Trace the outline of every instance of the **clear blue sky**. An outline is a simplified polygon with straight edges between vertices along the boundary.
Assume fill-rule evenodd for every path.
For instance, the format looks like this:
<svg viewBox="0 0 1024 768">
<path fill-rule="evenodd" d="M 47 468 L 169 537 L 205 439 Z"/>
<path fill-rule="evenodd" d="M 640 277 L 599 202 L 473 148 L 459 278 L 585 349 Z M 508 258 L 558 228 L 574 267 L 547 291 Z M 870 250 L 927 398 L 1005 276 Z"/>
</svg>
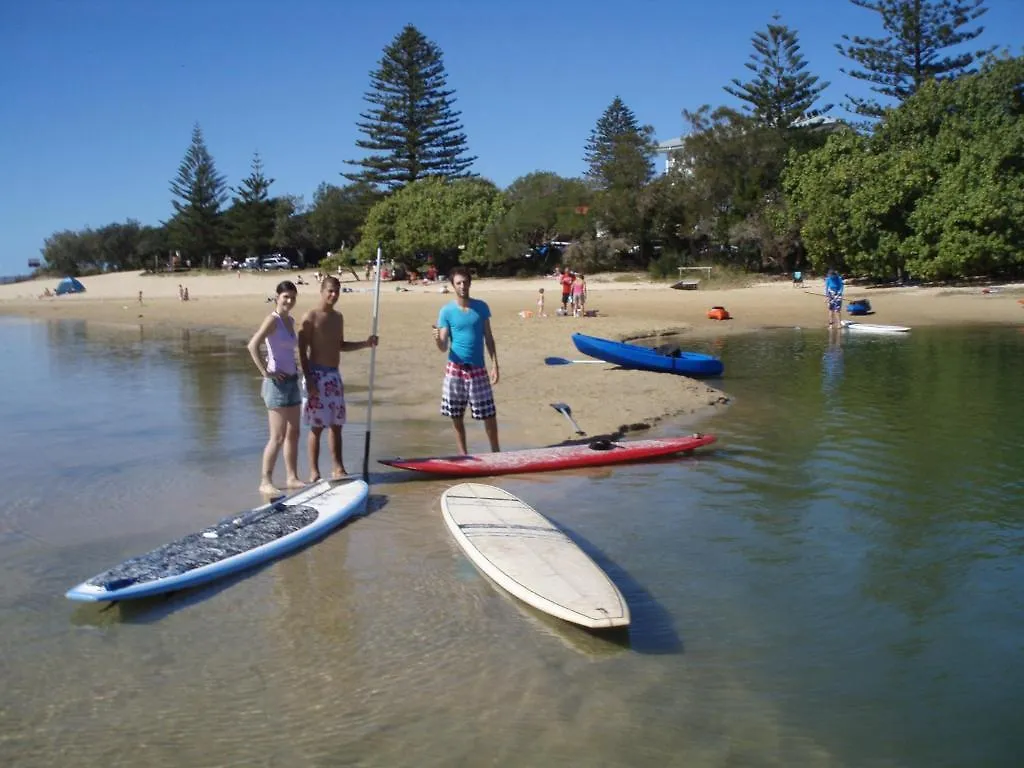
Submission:
<svg viewBox="0 0 1024 768">
<path fill-rule="evenodd" d="M 342 183 L 343 161 L 357 157 L 355 123 L 381 50 L 410 22 L 441 47 L 472 152 L 479 157 L 474 170 L 502 186 L 535 169 L 575 176 L 583 171 L 583 146 L 598 117 L 617 94 L 663 140 L 683 132 L 682 108 L 735 103 L 721 88 L 734 77 L 746 79 L 751 36 L 777 12 L 798 33 L 809 70 L 832 82 L 825 98 L 839 105 L 845 93 L 863 93 L 863 87 L 838 71 L 846 62 L 833 48 L 843 33 L 881 35 L 877 16 L 844 0 L 722 0 L 718 2 L 537 0 L 398 0 L 358 4 L 341 0 L 31 0 L 4 0 L 0 10 L 0 275 L 21 274 L 52 232 L 133 219 L 153 225 L 171 215 L 169 184 L 188 146 L 193 123 L 199 121 L 218 168 L 234 186 L 247 174 L 253 151 L 261 152 L 267 174 L 276 179 L 271 194 L 302 194 L 308 203 L 319 182 Z M 1024 1 L 989 0 L 982 43 L 1020 53 L 1024 35 Z"/>
</svg>

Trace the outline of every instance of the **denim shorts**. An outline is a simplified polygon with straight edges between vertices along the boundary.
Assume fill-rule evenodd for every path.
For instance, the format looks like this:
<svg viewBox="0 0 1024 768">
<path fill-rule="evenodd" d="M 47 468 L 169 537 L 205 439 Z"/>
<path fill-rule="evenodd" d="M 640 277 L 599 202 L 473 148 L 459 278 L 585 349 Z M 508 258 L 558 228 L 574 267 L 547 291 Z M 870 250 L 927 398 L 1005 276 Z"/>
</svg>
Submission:
<svg viewBox="0 0 1024 768">
<path fill-rule="evenodd" d="M 302 400 L 298 375 L 290 375 L 280 381 L 270 377 L 264 378 L 261 389 L 261 395 L 268 409 L 284 408 L 302 405 Z"/>
</svg>

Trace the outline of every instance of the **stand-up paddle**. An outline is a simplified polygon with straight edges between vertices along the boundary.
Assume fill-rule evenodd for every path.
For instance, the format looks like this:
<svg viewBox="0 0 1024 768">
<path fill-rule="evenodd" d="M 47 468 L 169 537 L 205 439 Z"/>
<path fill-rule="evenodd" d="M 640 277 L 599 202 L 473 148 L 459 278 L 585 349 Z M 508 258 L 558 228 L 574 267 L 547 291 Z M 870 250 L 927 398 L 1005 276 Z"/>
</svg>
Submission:
<svg viewBox="0 0 1024 768">
<path fill-rule="evenodd" d="M 376 345 L 370 348 L 370 355 L 368 389 L 368 399 L 364 447 L 363 480 L 368 483 L 369 469 L 369 458 L 371 434 Z M 378 244 L 376 259 L 376 269 L 371 334 L 376 338 L 378 330 L 379 300 L 380 292 L 382 252 L 380 244 Z"/>
<path fill-rule="evenodd" d="M 608 364 L 604 361 L 600 360 L 575 360 L 559 357 L 546 357 L 544 361 L 546 365 L 553 366 L 576 364 Z"/>
<path fill-rule="evenodd" d="M 564 403 L 552 403 L 551 407 L 565 416 L 576 430 L 576 434 L 580 436 L 585 436 L 586 434 L 579 426 L 572 415 L 570 406 Z"/>
</svg>

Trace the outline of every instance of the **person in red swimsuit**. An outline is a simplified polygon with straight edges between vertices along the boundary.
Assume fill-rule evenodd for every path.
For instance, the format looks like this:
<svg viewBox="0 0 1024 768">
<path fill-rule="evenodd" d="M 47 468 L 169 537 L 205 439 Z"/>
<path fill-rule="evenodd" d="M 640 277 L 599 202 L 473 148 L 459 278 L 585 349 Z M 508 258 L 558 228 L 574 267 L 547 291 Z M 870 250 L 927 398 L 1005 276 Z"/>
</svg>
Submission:
<svg viewBox="0 0 1024 768">
<path fill-rule="evenodd" d="M 561 306 L 563 314 L 568 313 L 568 305 L 572 287 L 574 280 L 574 276 L 568 267 L 564 267 L 560 279 L 562 293 L 561 298 Z"/>
</svg>

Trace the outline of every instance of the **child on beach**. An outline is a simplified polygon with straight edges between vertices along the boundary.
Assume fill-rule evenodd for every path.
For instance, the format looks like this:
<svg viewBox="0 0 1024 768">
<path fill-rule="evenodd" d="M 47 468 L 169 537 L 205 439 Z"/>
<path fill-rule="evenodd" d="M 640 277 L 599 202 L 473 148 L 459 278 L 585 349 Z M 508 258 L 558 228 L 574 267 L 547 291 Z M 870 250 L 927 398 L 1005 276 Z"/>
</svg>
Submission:
<svg viewBox="0 0 1024 768">
<path fill-rule="evenodd" d="M 537 301 L 537 317 L 547 317 L 544 311 L 545 303 L 544 288 L 539 288 L 539 297 Z"/>
<path fill-rule="evenodd" d="M 329 428 L 329 444 L 332 456 L 332 479 L 339 479 L 348 475 L 343 463 L 341 430 L 346 420 L 346 408 L 343 382 L 339 371 L 340 353 L 375 347 L 378 342 L 377 336 L 370 336 L 364 341 L 345 341 L 343 315 L 333 309 L 341 292 L 339 279 L 326 275 L 321 284 L 319 305 L 303 317 L 299 333 L 299 358 L 307 391 L 303 404 L 303 418 L 311 429 L 307 439 L 310 468 L 310 483 L 320 481 L 319 456 L 321 434 L 325 428 Z"/>
<path fill-rule="evenodd" d="M 283 446 L 288 488 L 302 487 L 297 468 L 297 459 L 301 397 L 295 356 L 297 341 L 294 319 L 290 314 L 297 298 L 297 288 L 291 281 L 283 281 L 277 285 L 275 310 L 265 319 L 248 343 L 248 350 L 263 379 L 261 393 L 268 410 L 269 438 L 263 453 L 260 492 L 268 496 L 280 495 L 281 491 L 273 484 L 272 477 L 278 454 Z M 266 359 L 261 358 L 260 347 L 264 342 L 266 346 Z"/>
<path fill-rule="evenodd" d="M 583 273 L 577 273 L 571 287 L 571 299 L 574 316 L 579 317 L 583 316 L 586 293 L 585 280 Z"/>
</svg>

